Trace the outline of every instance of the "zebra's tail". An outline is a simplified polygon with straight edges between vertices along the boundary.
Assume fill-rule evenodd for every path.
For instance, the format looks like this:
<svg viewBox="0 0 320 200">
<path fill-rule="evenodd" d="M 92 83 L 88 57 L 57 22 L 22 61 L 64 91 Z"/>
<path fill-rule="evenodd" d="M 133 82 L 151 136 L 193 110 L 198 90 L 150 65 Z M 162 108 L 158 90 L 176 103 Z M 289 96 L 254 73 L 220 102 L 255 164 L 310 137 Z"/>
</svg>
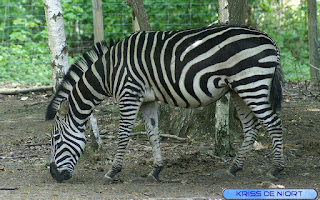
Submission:
<svg viewBox="0 0 320 200">
<path fill-rule="evenodd" d="M 45 119 L 50 120 L 54 119 L 62 101 L 68 98 L 71 92 L 84 73 L 91 67 L 91 65 L 97 61 L 99 57 L 103 56 L 108 50 L 108 47 L 105 41 L 101 41 L 103 42 L 96 43 L 89 52 L 86 53 L 81 57 L 72 65 L 67 73 L 64 77 L 64 78 L 56 92 L 54 97 L 49 104 L 47 108 L 46 113 Z"/>
<path fill-rule="evenodd" d="M 283 75 L 281 67 L 279 61 L 279 63 L 276 67 L 274 75 L 272 80 L 270 92 L 269 99 L 269 101 L 271 105 L 274 112 L 281 110 L 281 106 L 283 98 L 282 88 L 283 80 Z"/>
</svg>

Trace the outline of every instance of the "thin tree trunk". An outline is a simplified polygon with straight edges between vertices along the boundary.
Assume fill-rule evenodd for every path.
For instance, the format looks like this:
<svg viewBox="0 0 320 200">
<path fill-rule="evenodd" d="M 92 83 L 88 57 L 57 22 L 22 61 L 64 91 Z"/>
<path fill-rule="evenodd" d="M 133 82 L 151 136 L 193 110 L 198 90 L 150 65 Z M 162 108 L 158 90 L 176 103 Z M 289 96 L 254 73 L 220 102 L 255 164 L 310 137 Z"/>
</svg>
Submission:
<svg viewBox="0 0 320 200">
<path fill-rule="evenodd" d="M 248 0 L 229 0 L 229 8 L 228 6 L 229 14 L 229 24 L 232 25 L 245 25 L 246 16 L 248 5 Z"/>
<path fill-rule="evenodd" d="M 234 155 L 234 150 L 231 145 L 230 126 L 230 117 L 229 115 L 230 111 L 230 107 L 232 108 L 230 101 L 230 95 L 228 92 L 225 96 L 216 102 L 215 119 L 216 119 L 215 128 L 216 129 L 215 136 L 215 154 L 218 156 L 225 156 Z M 247 5 L 247 0 L 219 0 L 219 22 L 222 24 L 241 25 L 245 24 Z"/>
<path fill-rule="evenodd" d="M 102 1 L 103 0 L 92 0 L 93 14 L 94 33 L 94 41 L 95 43 L 104 40 L 104 33 L 103 18 Z"/>
<path fill-rule="evenodd" d="M 229 156 L 234 154 L 234 151 L 231 144 L 230 127 L 230 114 L 229 116 L 230 110 L 230 93 L 227 93 L 226 95 L 216 102 L 215 117 L 216 121 L 215 122 L 215 130 L 214 141 L 215 139 L 214 146 L 214 151 L 216 156 Z"/>
<path fill-rule="evenodd" d="M 318 33 L 317 12 L 317 4 L 316 0 L 308 0 L 308 16 L 309 42 L 309 53 L 310 69 L 311 81 L 314 82 L 319 82 L 320 80 L 319 74 L 320 66 L 319 46 Z"/>
<path fill-rule="evenodd" d="M 60 0 L 44 0 L 44 6 L 47 24 L 49 44 L 51 59 L 52 72 L 53 86 L 54 90 L 56 90 L 69 68 L 68 55 L 68 48 L 67 48 L 65 32 L 63 18 L 63 14 Z"/>
<path fill-rule="evenodd" d="M 92 0 L 93 16 L 94 37 L 94 41 L 95 43 L 100 42 L 104 40 L 104 31 L 103 20 L 102 1 L 100 0 Z M 93 133 L 91 138 L 92 138 L 92 142 L 91 146 L 94 150 L 98 150 L 101 148 L 102 142 L 100 135 L 99 129 L 97 123 L 97 121 L 93 113 L 90 116 L 90 126 L 92 126 L 88 129 Z"/>
<path fill-rule="evenodd" d="M 230 120 L 229 116 L 230 106 L 230 95 L 228 92 L 226 95 L 216 102 L 215 115 L 215 120 L 216 118 L 215 124 L 214 145 L 214 149 L 215 155 L 220 156 L 229 156 L 232 149 L 230 138 L 229 120 Z M 229 7 L 228 0 L 219 0 L 219 20 L 220 24 L 228 24 L 229 22 Z"/>
<path fill-rule="evenodd" d="M 151 28 L 147 14 L 145 11 L 144 7 L 143 2 L 142 0 L 127 0 L 126 3 L 128 5 L 132 8 L 132 17 L 134 30 L 135 32 L 140 30 L 143 31 L 150 31 L 151 29 Z M 139 26 L 136 25 L 138 24 Z"/>
<path fill-rule="evenodd" d="M 229 19 L 228 0 L 219 0 L 219 9 L 218 7 L 219 23 L 221 24 L 227 24 L 229 23 Z"/>
</svg>

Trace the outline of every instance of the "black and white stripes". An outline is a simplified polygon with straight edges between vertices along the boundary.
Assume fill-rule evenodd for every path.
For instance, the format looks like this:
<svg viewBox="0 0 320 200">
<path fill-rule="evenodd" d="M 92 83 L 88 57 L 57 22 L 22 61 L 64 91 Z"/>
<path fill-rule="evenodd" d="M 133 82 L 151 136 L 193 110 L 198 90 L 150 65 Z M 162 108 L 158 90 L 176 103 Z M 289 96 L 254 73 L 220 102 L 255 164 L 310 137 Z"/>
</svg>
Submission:
<svg viewBox="0 0 320 200">
<path fill-rule="evenodd" d="M 222 97 L 225 93 L 230 92 L 239 114 L 245 134 L 245 138 L 240 151 L 231 166 L 230 171 L 233 175 L 242 168 L 245 155 L 251 148 L 261 124 L 266 127 L 272 139 L 274 156 L 274 165 L 268 175 L 275 176 L 283 169 L 282 137 L 281 122 L 275 113 L 281 106 L 282 95 L 281 82 L 280 56 L 279 51 L 274 41 L 267 35 L 259 31 L 244 27 L 230 26 L 220 26 L 178 31 L 170 31 L 138 32 L 133 34 L 108 48 L 104 42 L 96 44 L 90 52 L 86 54 L 71 67 L 47 110 L 47 119 L 55 119 L 52 138 L 53 152 L 52 176 L 58 180 L 62 180 L 71 177 L 74 166 L 84 148 L 83 141 L 85 124 L 94 107 L 106 97 L 113 97 L 120 107 L 120 121 L 117 152 L 112 168 L 105 176 L 105 180 L 110 181 L 121 170 L 123 157 L 136 116 L 139 110 L 142 114 L 153 150 L 154 159 L 154 170 L 149 174 L 153 178 L 158 179 L 158 175 L 163 166 L 160 149 L 158 131 L 158 122 L 155 101 L 161 101 L 175 106 L 188 108 L 205 106 Z M 72 164 L 64 164 L 64 160 L 73 160 Z M 69 135 L 72 141 L 62 140 Z M 60 151 L 64 151 L 62 158 Z"/>
</svg>

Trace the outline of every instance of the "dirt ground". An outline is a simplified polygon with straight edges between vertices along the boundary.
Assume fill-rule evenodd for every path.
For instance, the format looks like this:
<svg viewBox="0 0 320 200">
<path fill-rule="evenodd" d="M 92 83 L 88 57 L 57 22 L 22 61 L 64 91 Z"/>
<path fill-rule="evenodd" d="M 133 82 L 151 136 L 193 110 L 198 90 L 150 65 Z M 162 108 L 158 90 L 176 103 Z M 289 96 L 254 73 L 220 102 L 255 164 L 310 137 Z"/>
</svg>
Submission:
<svg viewBox="0 0 320 200">
<path fill-rule="evenodd" d="M 256 147 L 248 157 L 243 170 L 238 173 L 236 178 L 228 179 L 223 176 L 233 158 L 222 158 L 213 156 L 213 145 L 210 139 L 206 140 L 189 140 L 189 142 L 181 142 L 171 139 L 163 139 L 162 146 L 165 168 L 160 175 L 161 183 L 150 182 L 145 178 L 151 169 L 152 161 L 151 147 L 143 136 L 134 137 L 129 144 L 128 151 L 122 172 L 116 177 L 116 181 L 109 185 L 103 185 L 101 181 L 104 175 L 111 165 L 116 148 L 116 141 L 114 137 L 116 132 L 116 107 L 111 106 L 112 110 L 106 108 L 108 103 L 104 103 L 105 107 L 101 106 L 95 110 L 101 132 L 104 137 L 101 151 L 95 152 L 88 149 L 78 163 L 73 178 L 62 183 L 58 183 L 50 177 L 48 166 L 50 154 L 50 139 L 51 121 L 44 121 L 44 114 L 51 97 L 51 92 L 44 93 L 11 95 L 0 95 L 0 199 L 221 199 L 223 190 L 227 188 L 265 188 L 272 184 L 295 189 L 307 188 L 319 190 L 320 184 L 320 99 L 318 86 L 306 91 L 305 85 L 288 84 L 284 92 L 285 96 L 282 112 L 279 114 L 283 121 L 284 149 L 286 168 L 279 176 L 279 181 L 270 181 L 266 179 L 265 174 L 271 163 L 270 139 L 266 136 L 260 135 L 258 141 L 262 144 Z M 238 149 L 243 136 L 233 136 L 233 146 Z M 10 86 L 0 84 L 2 88 Z"/>
</svg>

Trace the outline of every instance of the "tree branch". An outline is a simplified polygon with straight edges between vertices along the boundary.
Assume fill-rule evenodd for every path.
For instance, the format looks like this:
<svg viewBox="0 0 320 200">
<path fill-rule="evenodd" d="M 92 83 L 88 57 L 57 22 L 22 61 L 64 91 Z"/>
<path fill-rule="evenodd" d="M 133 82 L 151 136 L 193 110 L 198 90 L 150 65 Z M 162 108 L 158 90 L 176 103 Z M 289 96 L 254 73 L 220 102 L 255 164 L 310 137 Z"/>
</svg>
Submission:
<svg viewBox="0 0 320 200">
<path fill-rule="evenodd" d="M 53 87 L 54 86 L 38 86 L 40 87 L 35 87 L 19 89 L 0 90 L 0 94 L 8 95 L 12 95 L 24 93 L 35 92 L 52 91 Z"/>
<path fill-rule="evenodd" d="M 175 135 L 167 134 L 159 134 L 160 136 L 161 137 L 173 139 L 181 141 L 187 141 L 190 139 L 188 138 L 183 138 Z M 140 132 L 130 133 L 131 138 L 133 136 L 142 135 L 146 135 L 147 133 L 142 131 Z"/>
</svg>

